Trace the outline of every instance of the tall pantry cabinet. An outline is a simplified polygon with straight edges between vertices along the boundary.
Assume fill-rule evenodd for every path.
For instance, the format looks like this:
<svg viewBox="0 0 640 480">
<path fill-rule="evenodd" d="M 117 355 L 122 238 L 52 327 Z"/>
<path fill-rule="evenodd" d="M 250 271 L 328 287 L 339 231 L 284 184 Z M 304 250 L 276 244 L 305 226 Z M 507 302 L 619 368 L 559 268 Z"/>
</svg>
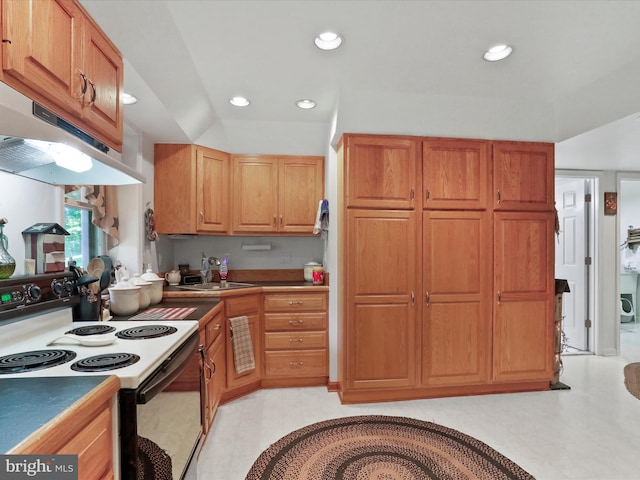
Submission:
<svg viewBox="0 0 640 480">
<path fill-rule="evenodd" d="M 344 286 L 339 301 L 339 389 L 343 402 L 374 401 L 435 396 L 547 389 L 552 376 L 553 334 L 553 144 L 456 139 L 366 135 L 344 135 L 339 145 L 338 157 L 341 164 L 340 188 L 344 203 L 339 213 L 342 232 L 339 274 Z"/>
</svg>

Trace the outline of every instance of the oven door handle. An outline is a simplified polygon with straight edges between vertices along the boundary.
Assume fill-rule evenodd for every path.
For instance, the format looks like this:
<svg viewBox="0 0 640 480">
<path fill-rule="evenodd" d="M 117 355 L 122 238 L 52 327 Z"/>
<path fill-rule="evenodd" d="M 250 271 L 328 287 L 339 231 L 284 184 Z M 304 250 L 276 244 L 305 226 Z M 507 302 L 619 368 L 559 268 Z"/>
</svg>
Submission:
<svg viewBox="0 0 640 480">
<path fill-rule="evenodd" d="M 199 333 L 196 331 L 151 374 L 136 390 L 136 402 L 139 404 L 145 404 L 159 393 L 176 378 L 186 367 L 193 357 L 197 352 L 199 344 Z"/>
</svg>

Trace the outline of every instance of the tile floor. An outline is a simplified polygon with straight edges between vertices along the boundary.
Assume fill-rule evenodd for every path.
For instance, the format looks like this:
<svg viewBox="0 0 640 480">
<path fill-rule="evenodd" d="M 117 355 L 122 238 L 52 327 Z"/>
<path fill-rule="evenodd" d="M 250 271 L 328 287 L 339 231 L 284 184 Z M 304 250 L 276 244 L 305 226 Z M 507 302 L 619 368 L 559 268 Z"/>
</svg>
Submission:
<svg viewBox="0 0 640 480">
<path fill-rule="evenodd" d="M 342 416 L 380 414 L 412 417 L 445 425 L 480 439 L 511 459 L 540 480 L 627 480 L 640 479 L 640 401 L 629 394 L 623 385 L 623 366 L 632 361 L 640 361 L 640 324 L 625 324 L 621 334 L 622 356 L 602 357 L 590 355 L 565 356 L 561 381 L 570 386 L 571 390 L 449 398 L 361 405 L 341 405 L 336 394 L 319 387 L 263 390 L 220 407 L 211 432 L 198 461 L 198 479 L 203 480 L 242 480 L 258 455 L 272 443 L 293 430 L 318 421 Z"/>
</svg>

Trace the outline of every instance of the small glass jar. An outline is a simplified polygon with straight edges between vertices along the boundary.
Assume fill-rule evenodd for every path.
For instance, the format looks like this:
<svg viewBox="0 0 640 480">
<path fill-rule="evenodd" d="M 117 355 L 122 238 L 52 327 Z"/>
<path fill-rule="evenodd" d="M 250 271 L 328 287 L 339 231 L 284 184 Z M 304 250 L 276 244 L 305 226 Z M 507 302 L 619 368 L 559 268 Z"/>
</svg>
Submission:
<svg viewBox="0 0 640 480">
<path fill-rule="evenodd" d="M 313 273 L 312 271 L 313 280 L 313 284 L 316 285 L 320 285 L 324 284 L 324 270 L 322 266 L 315 266 L 317 267 L 313 267 Z"/>
</svg>

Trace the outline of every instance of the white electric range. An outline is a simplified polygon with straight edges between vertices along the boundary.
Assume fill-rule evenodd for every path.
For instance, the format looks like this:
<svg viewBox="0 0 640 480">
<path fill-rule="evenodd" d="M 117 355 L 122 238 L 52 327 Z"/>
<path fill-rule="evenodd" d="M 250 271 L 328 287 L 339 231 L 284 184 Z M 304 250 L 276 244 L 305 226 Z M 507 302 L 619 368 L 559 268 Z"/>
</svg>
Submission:
<svg viewBox="0 0 640 480">
<path fill-rule="evenodd" d="M 173 382 L 198 353 L 200 345 L 197 320 L 154 320 L 97 322 L 75 321 L 83 298 L 82 280 L 71 272 L 55 273 L 0 280 L 0 379 L 23 378 L 111 375 L 119 377 L 120 385 L 117 401 L 117 425 L 114 443 L 119 454 L 116 460 L 116 480 L 154 479 L 154 466 L 141 463 L 143 451 L 140 437 L 138 408 L 158 402 L 167 386 Z M 195 422 L 193 436 L 197 442 L 201 431 L 200 411 L 196 409 L 193 414 Z M 158 415 L 164 418 L 174 418 L 181 412 L 162 410 Z M 154 445 L 160 451 L 165 450 L 162 445 Z M 74 337 L 64 337 L 70 332 Z"/>
</svg>

